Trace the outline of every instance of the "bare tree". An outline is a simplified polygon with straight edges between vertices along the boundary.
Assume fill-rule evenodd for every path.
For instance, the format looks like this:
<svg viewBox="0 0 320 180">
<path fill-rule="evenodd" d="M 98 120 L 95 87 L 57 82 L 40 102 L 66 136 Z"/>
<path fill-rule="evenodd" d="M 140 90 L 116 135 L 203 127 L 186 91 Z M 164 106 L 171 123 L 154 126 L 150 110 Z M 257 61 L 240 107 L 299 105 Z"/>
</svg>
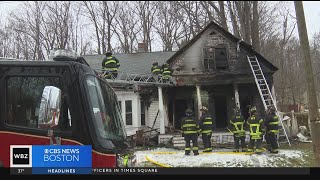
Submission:
<svg viewBox="0 0 320 180">
<path fill-rule="evenodd" d="M 31 50 L 32 54 L 27 53 L 29 54 L 27 56 L 32 55 L 31 59 L 42 60 L 44 60 L 44 56 L 42 50 L 41 31 L 40 27 L 43 22 L 43 14 L 46 6 L 46 2 L 32 1 L 34 2 L 24 2 L 24 13 L 16 14 L 12 14 L 11 16 L 11 20 L 9 21 L 16 22 L 15 24 L 21 24 L 18 26 L 10 26 L 11 29 L 15 31 L 23 33 L 31 37 L 34 42 L 34 45 Z"/>
<path fill-rule="evenodd" d="M 156 6 L 153 4 L 156 2 L 150 1 L 136 1 L 138 2 L 134 3 L 135 9 L 136 7 L 135 11 L 139 18 L 142 29 L 142 37 L 144 44 L 145 51 L 147 52 L 152 50 L 151 42 L 152 36 L 152 29 L 154 22 L 154 17 Z"/>
<path fill-rule="evenodd" d="M 107 51 L 111 51 L 112 49 L 111 42 L 112 34 L 111 29 L 112 31 L 112 23 L 114 22 L 114 18 L 116 15 L 118 7 L 119 2 L 115 1 L 99 1 L 95 2 L 89 1 L 83 1 L 83 3 L 86 9 L 89 14 L 89 18 L 90 20 L 93 24 L 95 28 L 95 31 L 97 42 L 98 49 L 97 47 L 98 54 L 100 54 L 107 50 Z"/>
<path fill-rule="evenodd" d="M 200 1 L 200 3 L 204 9 L 207 15 L 208 19 L 208 22 L 205 18 L 205 22 L 207 25 L 207 23 L 215 20 L 215 12 L 213 8 L 211 6 L 208 1 Z"/>
<path fill-rule="evenodd" d="M 121 4 L 119 4 L 119 8 L 117 11 L 119 12 L 115 18 L 115 22 L 117 22 L 113 25 L 113 29 L 116 35 L 121 47 L 119 52 L 130 53 L 134 51 L 134 44 L 137 43 L 137 34 L 141 31 L 141 27 L 137 26 L 139 19 L 134 16 L 133 8 L 129 5 L 127 4 L 132 2 L 121 2 Z"/>
<path fill-rule="evenodd" d="M 235 9 L 234 6 L 234 2 L 231 3 L 230 1 L 227 1 L 229 13 L 230 13 L 230 17 L 232 24 L 233 33 L 236 37 L 240 38 L 239 28 L 237 18 L 235 14 L 233 9 Z"/>
<path fill-rule="evenodd" d="M 163 51 L 173 51 L 174 39 L 180 39 L 182 35 L 182 33 L 180 30 L 181 22 L 177 20 L 177 16 L 176 12 L 178 9 L 177 3 L 173 1 L 169 2 L 170 1 L 160 1 L 156 3 L 157 9 L 155 26 L 154 26 L 162 41 L 163 45 Z"/>
<path fill-rule="evenodd" d="M 99 30 L 100 26 L 98 22 L 98 20 L 97 7 L 92 3 L 94 2 L 88 1 L 83 1 L 84 5 L 86 8 L 89 14 L 89 18 L 92 22 L 94 26 L 95 30 L 95 32 L 97 43 L 97 53 L 100 54 L 102 53 L 101 46 L 101 40 Z"/>
<path fill-rule="evenodd" d="M 58 49 L 59 48 L 62 49 L 66 49 L 67 46 L 69 41 L 70 41 L 70 37 L 72 29 L 70 28 L 72 16 L 71 18 L 71 2 L 69 1 L 57 2 L 59 1 L 53 1 L 49 3 L 48 4 L 48 16 L 46 17 L 51 18 L 45 23 L 50 25 L 53 31 L 51 34 L 53 33 L 53 37 L 54 38 L 50 39 L 50 34 L 46 39 L 50 42 L 46 43 L 51 45 L 50 49 L 53 49 L 52 45 L 56 45 Z M 50 32 L 49 28 L 46 29 Z"/>
<path fill-rule="evenodd" d="M 280 47 L 280 58 L 281 78 L 282 86 L 281 97 L 284 97 L 285 93 L 284 90 L 286 76 L 285 78 L 285 68 L 286 70 L 285 63 L 285 49 L 288 41 L 291 37 L 294 29 L 295 28 L 295 24 L 292 28 L 288 27 L 288 22 L 289 10 L 287 9 L 285 13 L 282 14 L 283 20 L 283 24 L 282 31 L 283 33 L 282 38 L 279 43 Z M 281 101 L 281 104 L 283 104 L 283 101 Z"/>
</svg>

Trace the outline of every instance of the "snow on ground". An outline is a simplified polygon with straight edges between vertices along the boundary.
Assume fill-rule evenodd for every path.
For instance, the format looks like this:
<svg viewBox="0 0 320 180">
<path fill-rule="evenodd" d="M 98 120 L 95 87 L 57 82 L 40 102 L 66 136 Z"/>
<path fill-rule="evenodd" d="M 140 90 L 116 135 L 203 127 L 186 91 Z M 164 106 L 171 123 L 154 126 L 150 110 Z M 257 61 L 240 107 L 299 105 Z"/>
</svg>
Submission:
<svg viewBox="0 0 320 180">
<path fill-rule="evenodd" d="M 200 150 L 200 155 L 196 156 L 192 154 L 188 156 L 184 155 L 184 150 L 179 150 L 167 148 L 158 148 L 153 150 L 137 151 L 136 154 L 137 162 L 137 166 L 147 166 L 142 164 L 148 164 L 148 163 L 145 157 L 147 155 L 151 159 L 160 163 L 169 165 L 173 167 L 291 167 L 295 167 L 299 166 L 304 163 L 304 158 L 305 154 L 303 152 L 296 150 L 280 150 L 279 154 L 270 154 L 266 152 L 260 155 L 256 154 L 249 155 L 247 154 L 236 154 L 232 153 L 230 149 L 218 149 L 211 153 L 202 154 Z M 230 154 L 222 154 L 217 152 L 230 152 Z M 167 151 L 167 154 L 163 153 Z"/>
</svg>

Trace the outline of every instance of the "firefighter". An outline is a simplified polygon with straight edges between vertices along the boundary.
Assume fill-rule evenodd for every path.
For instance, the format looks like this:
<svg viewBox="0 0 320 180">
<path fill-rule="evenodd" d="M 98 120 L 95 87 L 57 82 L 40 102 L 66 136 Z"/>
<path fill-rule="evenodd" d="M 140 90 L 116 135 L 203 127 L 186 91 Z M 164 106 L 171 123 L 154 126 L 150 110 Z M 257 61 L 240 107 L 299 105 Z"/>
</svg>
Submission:
<svg viewBox="0 0 320 180">
<path fill-rule="evenodd" d="M 162 66 L 162 76 L 164 81 L 170 81 L 170 80 L 172 76 L 173 70 L 170 68 L 168 63 L 164 63 Z"/>
<path fill-rule="evenodd" d="M 257 114 L 257 110 L 255 106 L 254 106 L 250 109 L 251 115 L 247 121 L 247 126 L 249 127 L 250 135 L 250 140 L 247 151 L 250 152 L 254 152 L 254 146 L 256 147 L 255 152 L 258 154 L 263 153 L 262 146 L 263 135 L 265 131 L 265 126 L 263 118 L 259 117 Z"/>
<path fill-rule="evenodd" d="M 233 133 L 234 139 L 234 152 L 239 152 L 239 150 L 240 146 L 239 141 L 241 142 L 241 146 L 242 152 L 246 152 L 247 151 L 246 147 L 246 143 L 245 140 L 246 136 L 244 128 L 245 119 L 244 118 L 241 114 L 241 112 L 239 108 L 238 107 L 234 109 L 234 113 L 233 117 L 229 122 L 228 126 L 228 130 L 232 133 Z"/>
<path fill-rule="evenodd" d="M 181 120 L 181 124 L 182 134 L 186 142 L 185 147 L 185 155 L 190 155 L 191 148 L 190 143 L 191 140 L 192 142 L 193 146 L 192 148 L 194 156 L 199 155 L 198 150 L 198 142 L 197 142 L 199 130 L 199 126 L 196 121 L 195 117 L 193 116 L 193 112 L 191 109 L 187 109 L 185 112 L 186 116 Z"/>
<path fill-rule="evenodd" d="M 152 74 L 157 75 L 161 74 L 162 73 L 162 69 L 158 64 L 158 62 L 155 62 L 151 65 L 153 65 L 151 69 Z"/>
<path fill-rule="evenodd" d="M 103 60 L 102 65 L 103 72 L 104 74 L 104 78 L 109 79 L 111 79 L 111 73 L 115 79 L 118 75 L 118 69 L 120 66 L 119 60 L 117 58 L 113 56 L 111 52 L 106 52 L 106 56 Z"/>
<path fill-rule="evenodd" d="M 202 114 L 200 118 L 200 122 L 199 123 L 201 131 L 203 143 L 204 145 L 204 151 L 202 152 L 211 152 L 212 150 L 211 142 L 211 138 L 213 126 L 213 122 L 212 118 L 208 112 L 208 111 L 207 107 L 203 106 L 202 106 L 200 110 Z"/>
<path fill-rule="evenodd" d="M 279 132 L 279 119 L 277 115 L 276 114 L 275 108 L 271 106 L 269 109 L 268 114 L 266 118 L 265 124 L 266 128 L 266 133 L 265 137 L 267 144 L 267 148 L 269 152 L 274 153 L 278 153 L 278 148 L 277 135 Z"/>
</svg>

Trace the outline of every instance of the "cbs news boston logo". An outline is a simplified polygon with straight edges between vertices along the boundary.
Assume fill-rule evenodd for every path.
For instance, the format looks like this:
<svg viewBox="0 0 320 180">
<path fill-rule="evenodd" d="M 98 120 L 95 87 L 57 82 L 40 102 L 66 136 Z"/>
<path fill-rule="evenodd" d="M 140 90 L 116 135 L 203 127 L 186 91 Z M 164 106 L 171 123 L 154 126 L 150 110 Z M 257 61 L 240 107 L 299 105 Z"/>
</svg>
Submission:
<svg viewBox="0 0 320 180">
<path fill-rule="evenodd" d="M 92 166 L 92 147 L 85 145 L 10 145 L 10 167 L 17 168 L 32 168 L 32 174 L 90 174 Z"/>
<path fill-rule="evenodd" d="M 10 148 L 10 167 L 32 167 L 32 145 L 11 145 Z"/>
</svg>

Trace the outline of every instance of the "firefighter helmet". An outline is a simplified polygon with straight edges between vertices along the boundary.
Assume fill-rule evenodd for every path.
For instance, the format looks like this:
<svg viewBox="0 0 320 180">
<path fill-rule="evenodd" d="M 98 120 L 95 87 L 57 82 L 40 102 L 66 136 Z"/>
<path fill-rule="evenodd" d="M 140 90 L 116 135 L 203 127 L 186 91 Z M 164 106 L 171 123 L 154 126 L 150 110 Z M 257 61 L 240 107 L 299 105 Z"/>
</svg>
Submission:
<svg viewBox="0 0 320 180">
<path fill-rule="evenodd" d="M 208 108 L 204 106 L 202 106 L 200 110 L 201 111 L 208 111 Z"/>
<path fill-rule="evenodd" d="M 240 112 L 241 112 L 239 107 L 235 107 L 237 108 L 234 108 L 234 113 L 236 114 L 240 114 Z"/>
<path fill-rule="evenodd" d="M 153 62 L 153 65 L 158 65 L 158 62 Z"/>
<path fill-rule="evenodd" d="M 257 110 L 255 106 L 253 106 L 250 110 L 250 112 L 256 112 Z"/>
<path fill-rule="evenodd" d="M 112 52 L 108 51 L 104 54 L 107 56 L 112 56 Z"/>
<path fill-rule="evenodd" d="M 186 115 L 192 115 L 193 113 L 193 112 L 189 107 L 185 112 Z"/>
</svg>

